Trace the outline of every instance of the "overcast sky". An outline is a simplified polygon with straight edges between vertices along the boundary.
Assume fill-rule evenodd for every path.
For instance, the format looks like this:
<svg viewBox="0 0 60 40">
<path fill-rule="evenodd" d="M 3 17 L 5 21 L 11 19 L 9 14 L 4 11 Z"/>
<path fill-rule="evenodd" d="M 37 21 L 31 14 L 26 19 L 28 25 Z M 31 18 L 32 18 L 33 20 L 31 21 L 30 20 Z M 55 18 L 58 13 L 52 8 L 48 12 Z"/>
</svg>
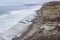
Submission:
<svg viewBox="0 0 60 40">
<path fill-rule="evenodd" d="M 9 5 L 17 5 L 29 3 L 41 3 L 39 4 L 49 1 L 54 1 L 52 0 L 0 0 L 0 6 Z M 55 1 L 56 1 L 57 0 L 55 0 Z"/>
</svg>

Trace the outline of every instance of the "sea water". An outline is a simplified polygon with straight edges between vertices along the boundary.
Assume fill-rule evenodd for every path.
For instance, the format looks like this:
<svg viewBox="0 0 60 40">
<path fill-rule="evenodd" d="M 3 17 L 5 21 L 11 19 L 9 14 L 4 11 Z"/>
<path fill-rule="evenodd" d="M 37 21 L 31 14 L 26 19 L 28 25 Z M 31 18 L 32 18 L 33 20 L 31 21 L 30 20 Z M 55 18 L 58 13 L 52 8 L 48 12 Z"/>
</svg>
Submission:
<svg viewBox="0 0 60 40">
<path fill-rule="evenodd" d="M 12 38 L 16 37 L 14 36 L 19 36 L 25 31 L 28 29 L 28 25 L 32 23 L 30 21 L 34 18 L 36 17 L 34 17 L 36 14 L 36 12 L 34 12 L 40 8 L 40 6 L 15 6 L 17 7 L 13 6 L 14 7 L 7 6 L 3 7 L 5 6 L 1 7 L 0 8 L 0 40 L 12 40 Z M 28 23 L 27 21 L 28 19 Z"/>
</svg>

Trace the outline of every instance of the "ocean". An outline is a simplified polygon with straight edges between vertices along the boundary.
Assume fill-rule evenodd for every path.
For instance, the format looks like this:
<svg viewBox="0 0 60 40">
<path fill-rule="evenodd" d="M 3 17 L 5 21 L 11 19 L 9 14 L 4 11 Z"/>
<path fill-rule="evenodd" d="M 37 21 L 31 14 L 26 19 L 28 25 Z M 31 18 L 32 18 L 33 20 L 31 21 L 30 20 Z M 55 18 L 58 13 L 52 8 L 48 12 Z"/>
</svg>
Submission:
<svg viewBox="0 0 60 40">
<path fill-rule="evenodd" d="M 40 5 L 28 6 L 24 6 L 26 5 L 22 6 L 0 6 L 0 40 L 4 40 L 2 39 L 8 40 L 12 40 L 12 38 L 18 35 L 18 36 L 22 34 L 28 27 L 29 24 L 31 24 L 30 20 L 31 21 L 34 17 L 35 19 L 34 15 L 35 17 L 36 13 L 35 11 L 39 9 L 41 6 Z M 28 21 L 28 22 L 27 23 L 27 21 Z"/>
</svg>

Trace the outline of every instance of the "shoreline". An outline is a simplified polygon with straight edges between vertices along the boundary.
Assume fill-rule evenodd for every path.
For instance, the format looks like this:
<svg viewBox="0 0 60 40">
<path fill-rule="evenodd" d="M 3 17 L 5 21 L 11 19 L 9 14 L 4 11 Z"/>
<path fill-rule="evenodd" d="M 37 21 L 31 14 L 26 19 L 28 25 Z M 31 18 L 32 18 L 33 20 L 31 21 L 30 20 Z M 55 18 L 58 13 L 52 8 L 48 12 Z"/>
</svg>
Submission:
<svg viewBox="0 0 60 40">
<path fill-rule="evenodd" d="M 29 34 L 30 31 L 32 31 L 33 27 L 33 25 L 36 23 L 34 22 L 36 18 L 34 18 L 30 21 L 32 22 L 29 26 L 28 24 L 28 29 L 25 31 L 18 37 L 13 38 L 12 40 L 22 40 L 29 35 L 26 34 Z M 32 33 L 33 34 L 36 32 Z"/>
<path fill-rule="evenodd" d="M 32 28 L 34 31 L 37 31 L 35 29 L 33 29 L 33 25 L 35 24 L 35 20 L 37 17 L 36 16 L 37 16 L 37 12 L 36 15 L 34 16 L 35 18 L 34 18 L 31 20 L 32 23 L 30 25 L 28 25 L 28 29 L 25 31 L 19 37 L 14 37 L 12 40 L 24 40 L 25 38 L 26 37 L 29 36 L 30 34 L 31 33 L 31 35 L 34 34 L 35 32 L 31 33 L 32 30 Z M 30 33 L 29 32 L 30 32 Z"/>
</svg>

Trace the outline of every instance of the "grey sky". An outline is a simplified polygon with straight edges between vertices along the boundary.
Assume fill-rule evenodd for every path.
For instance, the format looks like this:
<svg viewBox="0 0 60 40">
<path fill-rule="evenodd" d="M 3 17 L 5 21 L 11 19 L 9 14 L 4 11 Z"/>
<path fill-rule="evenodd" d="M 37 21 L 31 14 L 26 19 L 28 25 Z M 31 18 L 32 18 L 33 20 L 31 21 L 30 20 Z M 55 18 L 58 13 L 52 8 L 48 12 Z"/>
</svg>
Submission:
<svg viewBox="0 0 60 40">
<path fill-rule="evenodd" d="M 7 5 L 16 5 L 28 3 L 43 3 L 47 1 L 54 1 L 52 0 L 0 0 L 0 6 Z M 56 1 L 57 0 L 55 0 L 55 1 Z"/>
</svg>

